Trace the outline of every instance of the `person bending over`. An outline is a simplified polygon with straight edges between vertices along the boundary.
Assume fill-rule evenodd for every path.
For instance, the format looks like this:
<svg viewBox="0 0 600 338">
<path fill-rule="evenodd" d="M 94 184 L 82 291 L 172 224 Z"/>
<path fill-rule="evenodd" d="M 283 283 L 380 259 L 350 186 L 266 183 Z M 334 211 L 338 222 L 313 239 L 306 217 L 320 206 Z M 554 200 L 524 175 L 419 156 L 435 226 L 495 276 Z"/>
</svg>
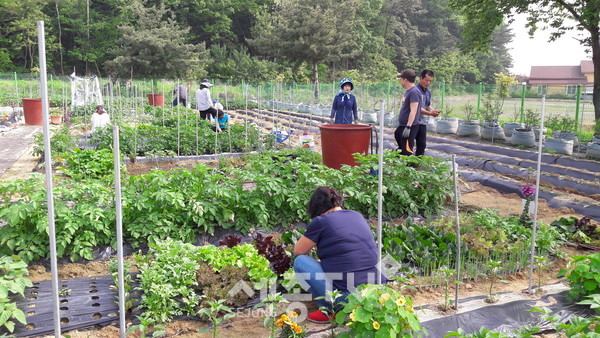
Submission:
<svg viewBox="0 0 600 338">
<path fill-rule="evenodd" d="M 377 280 L 377 249 L 373 235 L 367 223 L 362 215 L 355 211 L 343 209 L 343 196 L 332 187 L 322 186 L 315 190 L 307 206 L 308 214 L 312 220 L 303 236 L 298 240 L 294 247 L 294 254 L 298 255 L 294 262 L 294 269 L 300 284 L 312 294 L 314 298 L 326 296 L 326 291 L 338 290 L 344 295 L 335 302 L 343 301 L 348 294 L 355 291 L 358 285 L 367 283 L 374 284 Z M 327 323 L 334 312 L 339 310 L 339 306 L 332 306 L 328 301 L 316 299 L 318 307 L 326 307 L 330 309 L 326 314 L 319 310 L 306 315 L 309 320 L 316 323 Z M 315 246 L 320 262 L 307 255 Z M 387 280 L 382 274 L 382 281 Z"/>
</svg>

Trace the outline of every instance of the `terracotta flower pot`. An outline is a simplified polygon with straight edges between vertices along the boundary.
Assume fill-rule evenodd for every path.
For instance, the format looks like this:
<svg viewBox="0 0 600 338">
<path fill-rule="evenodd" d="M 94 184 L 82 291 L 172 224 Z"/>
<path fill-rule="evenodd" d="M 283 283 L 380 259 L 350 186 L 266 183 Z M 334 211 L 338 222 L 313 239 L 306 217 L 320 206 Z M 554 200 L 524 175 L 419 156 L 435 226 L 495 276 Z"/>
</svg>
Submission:
<svg viewBox="0 0 600 338">
<path fill-rule="evenodd" d="M 26 125 L 43 125 L 42 108 L 41 98 L 22 98 L 23 106 L 23 111 Z"/>
<path fill-rule="evenodd" d="M 148 98 L 149 105 L 154 106 L 164 106 L 164 94 L 147 94 Z"/>
<path fill-rule="evenodd" d="M 62 116 L 58 115 L 57 116 L 55 115 L 50 115 L 51 123 L 54 124 L 61 124 L 62 120 Z"/>
</svg>

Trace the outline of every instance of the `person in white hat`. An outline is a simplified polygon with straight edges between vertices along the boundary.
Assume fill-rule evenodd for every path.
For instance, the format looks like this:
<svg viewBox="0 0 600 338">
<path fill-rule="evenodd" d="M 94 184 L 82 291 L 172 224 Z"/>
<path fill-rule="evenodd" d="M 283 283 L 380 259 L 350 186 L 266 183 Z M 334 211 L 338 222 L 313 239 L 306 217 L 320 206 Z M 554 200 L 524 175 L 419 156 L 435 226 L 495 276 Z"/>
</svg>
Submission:
<svg viewBox="0 0 600 338">
<path fill-rule="evenodd" d="M 204 79 L 201 83 L 199 88 L 196 92 L 196 96 L 197 108 L 200 113 L 201 119 L 208 119 L 209 114 L 212 118 L 216 118 L 217 114 L 217 109 L 213 106 L 213 102 L 210 96 L 210 89 L 209 89 L 212 85 L 208 79 Z"/>
</svg>

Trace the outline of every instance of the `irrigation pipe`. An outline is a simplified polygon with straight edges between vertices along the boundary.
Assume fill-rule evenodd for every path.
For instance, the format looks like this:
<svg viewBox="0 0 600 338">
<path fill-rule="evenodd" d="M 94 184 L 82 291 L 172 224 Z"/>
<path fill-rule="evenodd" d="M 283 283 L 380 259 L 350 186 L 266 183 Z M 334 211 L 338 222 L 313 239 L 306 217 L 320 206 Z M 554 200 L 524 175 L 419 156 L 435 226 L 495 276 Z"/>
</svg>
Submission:
<svg viewBox="0 0 600 338">
<path fill-rule="evenodd" d="M 379 119 L 380 124 L 379 125 L 380 131 L 378 134 L 378 180 L 378 225 L 377 230 L 378 252 L 377 284 L 382 284 L 381 276 L 382 272 L 382 220 L 383 182 L 383 149 L 384 111 L 384 102 L 382 99 L 381 103 L 381 107 Z"/>
<path fill-rule="evenodd" d="M 116 225 L 117 247 L 118 279 L 119 309 L 120 335 L 121 338 L 125 337 L 126 328 L 125 315 L 125 292 L 124 287 L 123 244 L 122 217 L 121 179 L 120 172 L 120 167 L 121 163 L 120 156 L 119 129 L 118 125 L 113 125 L 113 147 L 114 161 L 115 192 L 116 214 Z"/>
<path fill-rule="evenodd" d="M 455 161 L 455 154 L 452 154 L 452 168 L 454 188 L 454 194 L 456 225 L 456 234 L 457 256 L 455 284 L 455 309 L 458 309 L 459 291 L 460 274 L 461 262 L 461 247 L 460 226 L 459 205 L 457 174 L 456 169 L 457 165 Z"/>
<path fill-rule="evenodd" d="M 541 110 L 540 123 L 540 135 L 538 145 L 538 157 L 536 173 L 536 182 L 534 204 L 534 214 L 532 234 L 531 241 L 530 263 L 529 284 L 528 293 L 531 294 L 532 292 L 533 275 L 534 265 L 535 249 L 535 245 L 537 226 L 538 202 L 540 181 L 541 159 L 542 150 L 544 135 L 543 135 L 545 108 L 545 94 L 542 98 Z"/>
<path fill-rule="evenodd" d="M 53 190 L 52 171 L 52 164 L 50 143 L 49 120 L 49 116 L 46 61 L 45 42 L 44 21 L 37 21 L 38 41 L 40 72 L 42 110 L 43 124 L 45 168 L 46 180 L 46 187 L 47 207 L 49 232 L 51 272 L 52 280 L 52 298 L 53 308 L 54 330 L 56 338 L 61 336 L 58 284 L 58 268 L 57 263 L 56 240 Z"/>
</svg>

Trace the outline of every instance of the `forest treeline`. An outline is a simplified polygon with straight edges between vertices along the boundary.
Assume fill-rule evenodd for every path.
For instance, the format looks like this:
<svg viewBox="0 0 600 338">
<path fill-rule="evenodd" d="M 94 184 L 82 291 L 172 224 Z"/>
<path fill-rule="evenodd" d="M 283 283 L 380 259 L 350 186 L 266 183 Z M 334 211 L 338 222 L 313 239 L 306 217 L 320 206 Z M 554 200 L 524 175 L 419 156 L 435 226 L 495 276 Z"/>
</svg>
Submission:
<svg viewBox="0 0 600 338">
<path fill-rule="evenodd" d="M 34 72 L 38 65 L 36 21 L 45 21 L 48 70 L 57 76 L 71 73 L 127 78 L 205 78 L 256 82 L 267 81 L 299 82 L 328 81 L 348 76 L 363 82 L 387 81 L 394 78 L 397 71 L 408 67 L 416 69 L 434 68 L 438 79 L 451 83 L 494 83 L 494 73 L 505 72 L 512 64 L 506 47 L 512 36 L 504 25 L 495 33 L 488 51 L 472 53 L 464 50 L 461 35 L 467 22 L 449 7 L 448 0 L 132 0 L 0 0 L 0 72 Z"/>
</svg>

